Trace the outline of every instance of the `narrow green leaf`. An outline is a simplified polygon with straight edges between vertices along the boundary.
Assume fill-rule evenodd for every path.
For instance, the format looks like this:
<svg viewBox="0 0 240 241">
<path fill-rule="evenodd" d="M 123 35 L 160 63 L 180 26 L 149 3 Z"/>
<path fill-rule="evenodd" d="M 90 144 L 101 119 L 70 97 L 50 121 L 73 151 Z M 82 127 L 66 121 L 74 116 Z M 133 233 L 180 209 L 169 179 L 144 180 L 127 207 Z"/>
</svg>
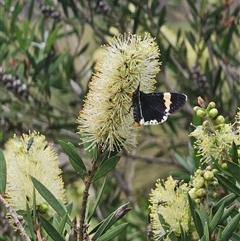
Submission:
<svg viewBox="0 0 240 241">
<path fill-rule="evenodd" d="M 27 203 L 26 204 L 26 219 L 29 229 L 31 235 L 31 239 L 32 237 L 33 241 L 36 241 L 36 237 L 33 224 L 34 224 L 34 221 L 33 221 L 30 209 Z"/>
<path fill-rule="evenodd" d="M 128 223 L 124 223 L 119 225 L 118 226 L 113 228 L 103 235 L 96 239 L 96 241 L 109 241 L 113 240 L 113 238 L 119 235 L 128 225 Z"/>
<path fill-rule="evenodd" d="M 116 165 L 120 159 L 120 156 L 113 156 L 103 163 L 104 164 L 100 166 L 93 177 L 93 181 L 95 181 L 105 175 L 113 169 Z"/>
<path fill-rule="evenodd" d="M 238 149 L 234 141 L 232 144 L 232 159 L 235 164 L 238 164 L 238 150 L 237 152 Z"/>
<path fill-rule="evenodd" d="M 129 211 L 130 211 L 130 208 L 128 208 L 128 203 L 125 204 L 121 206 L 116 210 L 112 213 L 105 219 L 95 226 L 89 233 L 89 235 L 93 233 L 95 233 L 93 239 L 92 237 L 92 241 L 94 241 L 104 233 L 115 223 L 120 219 Z"/>
<path fill-rule="evenodd" d="M 224 211 L 225 205 L 225 203 L 223 202 L 219 209 L 217 211 L 214 215 L 212 219 L 209 224 L 209 233 L 212 234 L 212 233 L 217 226 L 218 226 L 219 222 L 222 217 Z"/>
<path fill-rule="evenodd" d="M 194 16 L 198 16 L 198 12 L 194 4 L 195 4 L 195 2 L 191 0 L 187 0 L 188 4 L 189 4 L 190 8 L 191 9 Z"/>
<path fill-rule="evenodd" d="M 240 182 L 240 168 L 239 164 L 233 163 L 235 162 L 226 161 L 227 167 L 228 165 L 228 171 L 233 175 L 231 176 L 235 177 L 238 182 Z"/>
<path fill-rule="evenodd" d="M 42 216 L 40 214 L 39 218 L 41 223 L 41 225 L 51 238 L 55 241 L 65 241 L 65 240 L 62 236 L 62 235 L 58 233 L 58 232 L 50 222 Z"/>
<path fill-rule="evenodd" d="M 203 228 L 200 216 L 198 215 L 197 210 L 198 208 L 196 204 L 191 198 L 188 194 L 188 196 L 189 204 L 192 218 L 196 228 L 196 230 L 201 238 L 203 235 Z"/>
<path fill-rule="evenodd" d="M 180 226 L 181 232 L 181 239 L 185 241 L 191 241 L 188 236 L 186 232 L 183 228 L 181 224 Z"/>
<path fill-rule="evenodd" d="M 225 209 L 223 214 L 219 222 L 219 224 L 220 224 L 226 220 L 226 219 L 230 217 L 230 216 L 234 211 L 236 207 L 235 206 L 231 206 L 227 209 Z"/>
<path fill-rule="evenodd" d="M 113 222 L 111 222 L 114 217 L 114 215 L 116 214 L 112 213 L 104 220 L 103 221 L 96 231 L 93 237 L 92 236 L 92 241 L 96 241 L 97 239 L 98 238 L 108 230 L 111 225 L 109 225 Z"/>
<path fill-rule="evenodd" d="M 59 142 L 61 146 L 65 152 L 69 157 L 71 164 L 74 162 L 76 165 L 74 166 L 78 169 L 75 171 L 80 171 L 82 170 L 85 174 L 86 169 L 85 165 L 83 161 L 78 153 L 78 152 L 73 144 L 69 142 L 67 143 L 63 141 L 59 141 Z"/>
<path fill-rule="evenodd" d="M 97 197 L 95 202 L 94 203 L 93 207 L 91 207 L 91 211 L 92 210 L 88 217 L 87 218 L 87 223 L 90 223 L 90 221 L 98 205 L 104 190 L 106 182 L 106 177 L 105 177 L 102 185 Z"/>
<path fill-rule="evenodd" d="M 58 71 L 58 69 L 62 62 L 66 59 L 67 53 L 62 53 L 64 54 L 59 55 L 53 62 L 49 67 L 48 72 L 50 74 L 54 74 L 55 71 Z"/>
<path fill-rule="evenodd" d="M 228 205 L 234 201 L 237 197 L 237 195 L 233 193 L 232 193 L 228 194 L 228 195 L 224 197 L 220 200 L 214 205 L 213 210 L 214 213 L 219 209 L 223 202 L 225 202 L 226 205 Z"/>
<path fill-rule="evenodd" d="M 0 194 L 4 194 L 6 189 L 6 185 L 7 173 L 6 163 L 4 155 L 2 149 L 0 149 L 0 174 L 1 172 L 0 179 Z"/>
<path fill-rule="evenodd" d="M 168 234 L 168 238 L 172 241 L 178 241 L 178 239 L 174 232 L 172 231 Z"/>
<path fill-rule="evenodd" d="M 34 225 L 37 223 L 35 223 L 37 219 L 35 218 L 37 217 L 36 212 L 37 209 L 36 204 L 36 190 L 33 186 L 33 198 L 32 209 L 33 207 L 32 213 L 34 224 Z"/>
<path fill-rule="evenodd" d="M 31 177 L 33 184 L 36 189 L 41 195 L 55 211 L 63 218 L 66 213 L 66 211 L 62 204 L 56 199 L 56 198 L 43 184 L 33 177 Z M 71 221 L 69 217 L 68 218 L 68 224 L 71 225 Z"/>
<path fill-rule="evenodd" d="M 161 11 L 159 15 L 158 24 L 159 28 L 164 24 L 166 16 L 166 6 L 164 6 Z"/>
<path fill-rule="evenodd" d="M 228 179 L 222 175 L 221 174 L 217 174 L 216 176 L 221 184 L 226 188 L 237 195 L 238 196 L 240 196 L 240 189 L 233 183 Z"/>
<path fill-rule="evenodd" d="M 221 234 L 221 241 L 225 241 L 230 239 L 235 229 L 239 224 L 240 220 L 240 213 L 238 213 L 235 217 L 231 219 L 231 220 L 224 229 Z"/>
<path fill-rule="evenodd" d="M 46 42 L 46 46 L 45 47 L 44 52 L 47 53 L 50 51 L 52 46 L 54 42 L 57 37 L 58 32 L 59 28 L 57 26 L 51 33 Z"/>
<path fill-rule="evenodd" d="M 17 1 L 15 6 L 14 7 L 14 11 L 12 13 L 10 27 L 11 25 L 11 31 L 14 31 L 15 29 L 16 24 L 18 15 L 20 14 L 23 8 L 24 4 L 19 1 Z"/>
<path fill-rule="evenodd" d="M 188 40 L 188 41 L 193 49 L 194 51 L 195 49 L 195 45 L 196 41 L 194 36 L 192 32 L 188 31 L 187 33 L 186 31 L 186 37 Z"/>
<path fill-rule="evenodd" d="M 65 214 L 62 218 L 59 224 L 56 228 L 59 234 L 63 234 L 63 231 L 66 229 L 64 229 L 66 225 L 68 215 L 66 212 Z"/>
<path fill-rule="evenodd" d="M 34 0 L 30 0 L 30 2 L 28 10 L 28 20 L 30 21 L 32 16 L 34 5 L 35 0 L 34 2 Z"/>
</svg>

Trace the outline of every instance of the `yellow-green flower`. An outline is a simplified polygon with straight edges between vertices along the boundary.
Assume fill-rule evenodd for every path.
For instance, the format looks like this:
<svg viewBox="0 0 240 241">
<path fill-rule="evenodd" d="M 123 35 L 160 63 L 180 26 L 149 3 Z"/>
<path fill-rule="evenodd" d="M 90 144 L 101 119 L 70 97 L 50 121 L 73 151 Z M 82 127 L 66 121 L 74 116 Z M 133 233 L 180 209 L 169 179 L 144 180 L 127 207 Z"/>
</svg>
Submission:
<svg viewBox="0 0 240 241">
<path fill-rule="evenodd" d="M 88 143 L 89 148 L 95 145 L 99 145 L 102 150 L 121 150 L 124 146 L 127 150 L 131 150 L 136 144 L 136 133 L 138 128 L 134 126 L 133 114 L 131 110 L 132 104 L 132 94 L 140 84 L 140 90 L 148 93 L 154 91 L 155 77 L 160 69 L 160 64 L 158 60 L 160 53 L 157 45 L 149 34 L 145 34 L 143 40 L 140 36 L 129 34 L 124 34 L 112 39 L 108 45 L 103 46 L 95 69 L 95 73 L 89 85 L 89 91 L 85 100 L 84 108 L 80 113 L 77 122 L 79 125 L 79 132 L 84 143 Z"/>
<path fill-rule="evenodd" d="M 26 201 L 32 209 L 33 199 L 33 186 L 30 175 L 34 177 L 47 187 L 58 200 L 65 202 L 65 193 L 61 175 L 61 171 L 58 166 L 58 160 L 57 155 L 52 146 L 45 141 L 45 136 L 35 132 L 23 135 L 21 137 L 15 136 L 6 143 L 4 153 L 7 165 L 7 175 L 6 198 L 15 211 L 22 211 L 26 210 Z M 54 213 L 53 209 L 49 207 L 45 200 L 36 190 L 36 204 L 39 211 L 48 217 L 53 215 Z"/>
<path fill-rule="evenodd" d="M 235 142 L 236 145 L 240 145 L 240 133 L 239 129 L 240 119 L 240 112 L 238 112 L 236 116 L 234 124 L 226 124 L 214 125 L 214 123 L 208 126 L 204 125 L 197 126 L 196 129 L 189 135 L 195 137 L 194 147 L 198 149 L 198 155 L 201 156 L 201 161 L 209 163 L 214 160 L 218 160 L 222 161 L 228 159 L 229 151 L 232 147 L 232 143 Z"/>
<path fill-rule="evenodd" d="M 181 227 L 187 232 L 189 232 L 191 228 L 191 220 L 190 211 L 187 194 L 189 188 L 188 188 L 187 184 L 180 185 L 179 187 L 176 187 L 176 181 L 170 176 L 166 181 L 161 184 L 161 180 L 157 180 L 155 189 L 151 191 L 150 196 L 150 207 L 149 205 L 150 213 L 150 223 L 152 231 L 153 241 L 164 240 L 170 240 L 167 236 L 172 230 L 176 236 L 180 236 L 181 232 Z M 163 223 L 159 217 L 162 217 Z M 195 230 L 191 230 L 192 233 Z"/>
</svg>

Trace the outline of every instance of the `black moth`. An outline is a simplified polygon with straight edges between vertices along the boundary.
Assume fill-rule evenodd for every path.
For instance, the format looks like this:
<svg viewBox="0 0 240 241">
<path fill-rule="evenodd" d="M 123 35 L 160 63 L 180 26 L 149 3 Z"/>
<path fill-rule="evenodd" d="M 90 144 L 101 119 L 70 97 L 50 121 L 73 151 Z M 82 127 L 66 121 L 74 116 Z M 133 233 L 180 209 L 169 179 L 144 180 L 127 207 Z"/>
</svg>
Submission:
<svg viewBox="0 0 240 241">
<path fill-rule="evenodd" d="M 185 94 L 177 93 L 171 93 L 167 92 L 163 93 L 149 93 L 147 94 L 139 90 L 139 85 L 137 89 L 133 94 L 132 98 L 133 104 L 133 109 L 135 125 L 137 126 L 144 125 L 155 125 L 160 124 L 167 120 L 168 115 L 176 112 L 180 110 L 185 104 L 187 100 L 187 96 Z"/>
</svg>

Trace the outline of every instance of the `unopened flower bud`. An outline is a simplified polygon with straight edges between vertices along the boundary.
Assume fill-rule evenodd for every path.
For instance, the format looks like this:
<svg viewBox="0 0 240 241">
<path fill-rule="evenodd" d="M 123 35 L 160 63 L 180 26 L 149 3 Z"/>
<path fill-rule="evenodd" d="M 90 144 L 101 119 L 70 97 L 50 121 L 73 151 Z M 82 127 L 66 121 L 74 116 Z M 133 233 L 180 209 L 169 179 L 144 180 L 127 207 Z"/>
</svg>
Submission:
<svg viewBox="0 0 240 241">
<path fill-rule="evenodd" d="M 201 188 L 197 190 L 196 193 L 198 197 L 202 197 L 206 196 L 206 192 L 207 193 L 205 189 Z"/>
<path fill-rule="evenodd" d="M 203 109 L 199 109 L 196 114 L 198 117 L 203 117 L 207 114 L 206 113 Z"/>
<path fill-rule="evenodd" d="M 221 115 L 219 115 L 216 119 L 216 121 L 215 119 L 216 124 L 224 124 L 225 122 L 225 118 Z"/>
<path fill-rule="evenodd" d="M 193 185 L 195 188 L 199 188 L 203 187 L 205 182 L 203 177 L 197 176 L 199 177 L 196 177 L 193 181 Z"/>
<path fill-rule="evenodd" d="M 209 113 L 209 117 L 212 118 L 216 117 L 218 114 L 218 110 L 215 108 L 214 108 L 210 110 Z"/>
<path fill-rule="evenodd" d="M 211 171 L 206 171 L 203 175 L 204 179 L 207 181 L 213 180 L 211 179 L 214 177 L 214 173 Z"/>
<path fill-rule="evenodd" d="M 216 107 L 216 106 L 215 102 L 210 102 L 207 107 L 208 111 L 209 110 Z"/>
</svg>

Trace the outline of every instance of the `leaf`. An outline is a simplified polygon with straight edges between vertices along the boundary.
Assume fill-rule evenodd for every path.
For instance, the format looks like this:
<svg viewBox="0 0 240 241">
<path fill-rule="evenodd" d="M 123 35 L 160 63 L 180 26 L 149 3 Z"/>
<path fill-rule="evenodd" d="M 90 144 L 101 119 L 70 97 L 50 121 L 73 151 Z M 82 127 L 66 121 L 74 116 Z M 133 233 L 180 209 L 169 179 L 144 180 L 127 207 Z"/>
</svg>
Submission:
<svg viewBox="0 0 240 241">
<path fill-rule="evenodd" d="M 33 177 L 31 177 L 33 184 L 36 189 L 41 195 L 55 211 L 63 218 L 66 213 L 66 211 L 62 204 L 58 201 L 56 197 L 46 188 L 43 184 Z M 71 221 L 69 217 L 68 218 L 68 224 L 71 225 Z"/>
<path fill-rule="evenodd" d="M 96 239 L 96 241 L 108 241 L 113 240 L 113 238 L 119 235 L 128 225 L 128 223 L 125 223 L 121 224 L 113 228 L 103 235 Z"/>
<path fill-rule="evenodd" d="M 34 2 L 34 0 L 30 0 L 30 2 L 28 10 L 28 20 L 30 21 L 32 16 L 34 5 L 35 0 Z"/>
<path fill-rule="evenodd" d="M 222 216 L 220 222 L 219 220 L 219 224 L 220 224 L 226 220 L 226 219 L 230 217 L 230 216 L 234 211 L 235 210 L 235 206 L 233 206 L 229 207 L 227 210 L 226 208 Z"/>
<path fill-rule="evenodd" d="M 23 4 L 19 1 L 17 1 L 15 6 L 14 7 L 14 11 L 12 13 L 10 27 L 11 25 L 11 31 L 13 31 L 14 33 L 15 27 L 17 23 L 16 23 L 18 15 L 20 14 L 23 8 L 24 4 Z"/>
<path fill-rule="evenodd" d="M 233 176 L 234 176 L 239 183 L 240 181 L 240 174 L 239 176 L 240 172 L 240 166 L 237 164 L 233 162 L 227 161 L 226 162 L 228 169 L 228 170 L 232 175 Z"/>
<path fill-rule="evenodd" d="M 114 156 L 110 158 L 102 164 L 96 172 L 93 177 L 93 181 L 95 181 L 105 175 L 113 169 L 116 165 L 120 159 L 120 156 Z"/>
<path fill-rule="evenodd" d="M 86 168 L 84 163 L 77 151 L 75 147 L 72 143 L 68 142 L 68 143 L 65 142 L 60 140 L 59 142 L 61 146 L 65 152 L 68 156 L 71 164 L 79 176 L 83 179 L 86 172 Z"/>
<path fill-rule="evenodd" d="M 217 177 L 219 181 L 223 186 L 224 187 L 234 193 L 238 196 L 240 196 L 240 189 L 233 183 L 228 179 L 222 175 L 221 174 L 217 174 L 216 177 Z"/>
<path fill-rule="evenodd" d="M 231 239 L 232 234 L 235 229 L 239 224 L 240 218 L 240 213 L 238 213 L 235 217 L 231 219 L 231 220 L 224 229 L 221 234 L 221 238 L 220 241 L 224 241 L 229 240 L 230 237 Z"/>
<path fill-rule="evenodd" d="M 97 229 L 93 237 L 92 236 L 92 241 L 96 241 L 98 237 L 99 237 L 109 229 L 113 224 L 114 216 L 115 216 L 114 213 L 112 213 L 104 220 L 103 221 L 98 227 L 97 225 Z M 92 232 L 88 233 L 91 234 L 91 233 Z M 116 219 L 115 222 L 117 221 Z"/>
<path fill-rule="evenodd" d="M 55 241 L 65 241 L 65 240 L 62 236 L 62 235 L 58 233 L 58 232 L 50 222 L 43 217 L 44 216 L 39 215 L 39 220 L 40 218 L 41 225 L 51 238 Z"/>
<path fill-rule="evenodd" d="M 196 41 L 194 36 L 192 32 L 188 31 L 187 33 L 186 31 L 186 37 L 188 40 L 188 41 L 193 49 L 194 51 L 195 49 L 195 45 Z"/>
<path fill-rule="evenodd" d="M 191 198 L 189 194 L 188 195 L 189 205 L 190 207 L 191 215 L 193 219 L 194 225 L 195 223 L 196 230 L 198 234 L 200 237 L 203 236 L 203 228 L 200 216 L 199 215 L 196 210 L 198 208 L 195 202 Z"/>
<path fill-rule="evenodd" d="M 0 149 L 0 175 L 1 173 L 0 178 L 0 194 L 4 194 L 6 190 L 6 186 L 7 172 L 6 163 L 4 155 L 2 149 Z"/>
<path fill-rule="evenodd" d="M 46 46 L 45 47 L 44 52 L 47 53 L 50 51 L 52 46 L 54 42 L 57 37 L 58 32 L 59 28 L 56 27 L 53 32 L 52 31 L 46 42 Z"/>
<path fill-rule="evenodd" d="M 121 206 L 116 210 L 112 213 L 105 219 L 101 222 L 89 232 L 89 235 L 93 233 L 95 233 L 93 237 L 92 236 L 92 241 L 94 241 L 104 233 L 115 223 L 120 219 L 129 211 L 130 211 L 130 208 L 128 208 L 128 204 L 130 203 L 127 203 Z"/>
<path fill-rule="evenodd" d="M 212 233 L 217 226 L 218 226 L 219 222 L 222 217 L 224 210 L 225 206 L 225 202 L 222 203 L 222 204 L 215 214 L 212 219 L 209 223 L 209 233 L 212 234 Z"/>
<path fill-rule="evenodd" d="M 87 218 L 87 223 L 90 223 L 90 221 L 98 205 L 104 190 L 106 182 L 106 177 L 105 177 L 102 185 L 97 197 L 95 202 L 94 203 L 93 207 L 91 207 L 91 211 L 92 210 L 88 217 Z"/>
<path fill-rule="evenodd" d="M 164 24 L 166 16 L 166 6 L 164 6 L 161 11 L 159 15 L 158 24 L 159 28 Z"/>
<path fill-rule="evenodd" d="M 36 237 L 33 224 L 34 222 L 33 218 L 32 217 L 30 209 L 27 203 L 26 204 L 26 219 L 29 229 L 31 236 L 31 238 L 35 241 L 36 239 Z"/>
<path fill-rule="evenodd" d="M 198 12 L 194 4 L 194 1 L 190 0 L 187 0 L 187 1 L 189 5 L 191 10 L 192 10 L 192 14 L 195 16 L 198 16 Z"/>
<path fill-rule="evenodd" d="M 232 159 L 235 164 L 238 164 L 238 150 L 237 152 L 238 149 L 235 143 L 236 142 L 233 142 L 232 147 Z"/>
<path fill-rule="evenodd" d="M 230 193 L 230 194 L 224 197 L 220 200 L 214 205 L 213 210 L 214 213 L 219 209 L 223 202 L 225 202 L 226 205 L 228 205 L 234 201 L 237 197 L 237 195 L 233 193 Z"/>
</svg>

